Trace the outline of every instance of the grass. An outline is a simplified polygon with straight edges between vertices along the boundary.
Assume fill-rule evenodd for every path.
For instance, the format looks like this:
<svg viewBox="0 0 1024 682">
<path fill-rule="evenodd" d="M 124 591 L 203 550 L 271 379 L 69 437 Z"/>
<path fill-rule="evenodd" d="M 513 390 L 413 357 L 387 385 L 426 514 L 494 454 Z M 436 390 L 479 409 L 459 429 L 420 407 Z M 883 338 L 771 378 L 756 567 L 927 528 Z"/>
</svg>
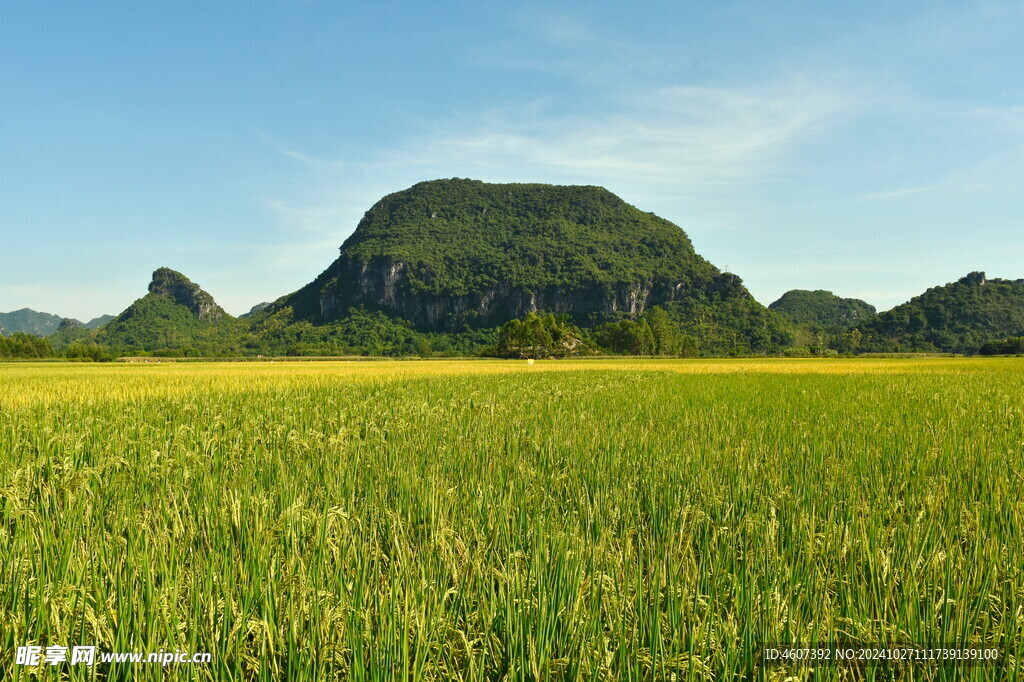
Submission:
<svg viewBox="0 0 1024 682">
<path fill-rule="evenodd" d="M 1024 366 L 1020 359 L 931 359 L 648 361 L 513 362 L 485 361 L 121 365 L 0 365 L 0 676 L 86 679 L 617 680 L 826 679 L 995 679 L 1012 676 L 1024 653 Z M 811 669 L 758 668 L 757 643 L 832 640 L 865 643 L 945 642 L 997 646 L 1008 659 L 1004 668 Z M 209 665 L 63 666 L 54 671 L 14 666 L 14 648 L 25 645 L 95 644 L 104 651 L 183 650 L 213 654 Z"/>
</svg>

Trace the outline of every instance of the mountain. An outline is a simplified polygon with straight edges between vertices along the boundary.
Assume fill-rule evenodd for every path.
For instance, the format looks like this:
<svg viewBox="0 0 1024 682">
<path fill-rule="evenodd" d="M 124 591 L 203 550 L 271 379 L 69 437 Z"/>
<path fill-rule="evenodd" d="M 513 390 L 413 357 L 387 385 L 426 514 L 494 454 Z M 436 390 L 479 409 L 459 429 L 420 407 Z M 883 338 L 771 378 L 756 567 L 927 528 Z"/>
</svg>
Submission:
<svg viewBox="0 0 1024 682">
<path fill-rule="evenodd" d="M 871 318 L 876 314 L 875 308 L 862 300 L 849 298 L 842 298 L 829 291 L 821 290 L 812 291 L 804 290 L 791 290 L 769 305 L 769 309 L 777 311 L 795 324 L 809 325 L 820 328 L 849 327 L 854 326 Z"/>
<path fill-rule="evenodd" d="M 76 319 L 64 318 L 57 331 L 52 334 L 49 339 L 55 348 L 62 349 L 74 341 L 88 340 L 95 334 Z"/>
<path fill-rule="evenodd" d="M 26 308 L 8 313 L 0 313 L 0 335 L 9 335 L 15 332 L 22 332 L 42 336 L 49 336 L 60 330 L 63 322 L 68 319 L 53 314 L 36 311 Z M 77 320 L 69 320 L 91 330 L 98 329 L 114 317 L 110 315 L 103 315 L 83 324 Z"/>
<path fill-rule="evenodd" d="M 17 332 L 22 332 L 42 336 L 47 336 L 57 331 L 63 318 L 59 316 L 43 312 L 39 312 L 26 308 L 7 313 L 0 313 L 0 328 L 4 329 L 4 334 L 8 335 Z"/>
<path fill-rule="evenodd" d="M 105 314 L 95 318 L 83 324 L 86 329 L 93 330 L 99 329 L 116 317 L 114 315 Z"/>
<path fill-rule="evenodd" d="M 668 221 L 635 208 L 602 187 L 529 184 L 489 184 L 473 180 L 455 179 L 424 182 L 381 199 L 367 212 L 352 235 L 342 244 L 339 258 L 309 285 L 275 302 L 260 314 L 270 315 L 290 308 L 294 319 L 319 325 L 344 319 L 354 307 L 367 307 L 410 322 L 420 331 L 447 331 L 494 326 L 539 311 L 564 314 L 582 326 L 639 315 L 652 306 L 675 307 L 681 317 L 705 313 L 693 304 L 736 303 L 741 314 L 755 313 L 757 329 L 784 327 L 787 323 L 755 302 L 735 274 L 723 273 L 697 254 L 684 231 Z"/>
<path fill-rule="evenodd" d="M 905 350 L 938 350 L 946 352 L 976 353 L 984 344 L 1012 337 L 1024 336 L 1024 280 L 987 279 L 984 272 L 973 272 L 955 282 L 932 288 L 907 302 L 883 313 L 858 327 L 866 338 L 865 346 L 880 349 L 897 348 Z"/>
<path fill-rule="evenodd" d="M 148 288 L 149 293 L 136 301 L 118 316 L 106 324 L 95 336 L 96 343 L 117 348 L 151 350 L 158 349 L 192 349 L 219 354 L 227 352 L 235 352 L 241 330 L 237 320 L 228 314 L 214 301 L 213 297 L 183 275 L 167 268 L 160 268 L 154 272 Z"/>
<path fill-rule="evenodd" d="M 262 302 L 255 305 L 246 313 L 241 314 L 239 317 L 241 319 L 248 318 L 253 316 L 257 313 L 267 308 L 272 303 L 268 302 Z"/>
</svg>

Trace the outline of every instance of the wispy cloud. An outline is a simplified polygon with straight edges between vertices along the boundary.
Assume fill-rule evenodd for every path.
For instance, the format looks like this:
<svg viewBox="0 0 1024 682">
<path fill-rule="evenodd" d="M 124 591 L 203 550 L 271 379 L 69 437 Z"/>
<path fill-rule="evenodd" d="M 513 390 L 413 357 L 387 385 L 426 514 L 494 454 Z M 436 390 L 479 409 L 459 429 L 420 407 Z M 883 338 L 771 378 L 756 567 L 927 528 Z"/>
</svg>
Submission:
<svg viewBox="0 0 1024 682">
<path fill-rule="evenodd" d="M 649 43 L 627 41 L 588 21 L 582 14 L 542 7 L 533 7 L 516 12 L 510 19 L 508 35 L 463 49 L 464 58 L 476 66 L 489 66 L 500 70 L 525 71 L 562 77 L 584 86 L 601 86 L 620 91 L 625 84 L 634 84 L 637 78 L 646 83 L 671 81 L 674 73 L 691 72 L 700 60 L 678 44 L 669 51 Z"/>
<path fill-rule="evenodd" d="M 538 31 L 549 44 L 561 46 L 574 46 L 584 43 L 589 43 L 598 39 L 592 27 L 578 17 L 565 12 L 549 10 L 541 10 L 531 14 L 531 20 L 527 25 Z"/>
<path fill-rule="evenodd" d="M 274 151 L 307 167 L 316 169 L 327 170 L 338 168 L 344 163 L 340 160 L 323 158 L 297 150 L 273 136 L 261 130 L 253 128 L 253 131 L 261 141 Z"/>
<path fill-rule="evenodd" d="M 643 182 L 655 185 L 702 189 L 713 184 L 770 180 L 775 165 L 806 141 L 851 112 L 851 98 L 841 92 L 815 88 L 800 81 L 769 88 L 734 89 L 687 86 L 661 87 L 620 105 L 618 109 L 588 116 L 564 115 L 532 107 L 510 112 L 483 112 L 473 119 L 464 116 L 457 126 L 443 122 L 432 134 L 393 154 L 392 164 L 428 169 L 463 169 L 492 176 L 526 171 L 576 182 Z"/>
<path fill-rule="evenodd" d="M 939 189 L 944 185 L 935 185 L 919 187 L 913 187 L 868 194 L 860 197 L 860 201 L 872 201 L 896 198 L 904 196 L 929 192 Z"/>
<path fill-rule="evenodd" d="M 746 186 L 774 181 L 788 172 L 788 164 L 810 140 L 854 113 L 856 98 L 840 89 L 815 86 L 801 79 L 766 87 L 720 88 L 679 85 L 655 88 L 606 110 L 587 115 L 563 112 L 553 102 L 531 102 L 517 108 L 458 113 L 364 163 L 348 163 L 343 160 L 319 158 L 261 133 L 263 141 L 281 154 L 300 163 L 309 176 L 302 190 L 265 198 L 265 204 L 290 231 L 334 238 L 337 247 L 376 199 L 421 180 L 444 177 L 472 177 L 488 181 L 527 181 L 603 185 L 639 204 L 657 208 L 667 196 L 674 202 L 710 192 L 741 193 Z"/>
</svg>

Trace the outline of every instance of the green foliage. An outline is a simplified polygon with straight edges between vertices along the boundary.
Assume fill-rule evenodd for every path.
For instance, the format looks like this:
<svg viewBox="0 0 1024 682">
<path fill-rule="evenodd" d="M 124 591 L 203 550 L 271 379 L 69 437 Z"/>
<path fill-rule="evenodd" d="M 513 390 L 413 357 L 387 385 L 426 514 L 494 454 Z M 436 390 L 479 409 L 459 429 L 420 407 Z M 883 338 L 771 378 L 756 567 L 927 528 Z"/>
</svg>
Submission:
<svg viewBox="0 0 1024 682">
<path fill-rule="evenodd" d="M 881 351 L 936 351 L 960 353 L 977 353 L 985 344 L 1024 335 L 1024 280 L 987 279 L 983 272 L 974 272 L 956 282 L 930 289 L 906 303 L 879 314 L 877 318 L 859 327 L 864 335 L 862 350 Z"/>
<path fill-rule="evenodd" d="M 611 352 L 635 355 L 650 355 L 655 354 L 655 341 L 650 327 L 646 319 L 636 320 L 625 319 L 617 322 L 606 323 L 594 329 L 593 336 L 596 343 L 601 347 Z"/>
<path fill-rule="evenodd" d="M 381 258 L 407 264 L 407 288 L 415 295 L 458 296 L 480 291 L 503 283 L 512 288 L 538 289 L 550 286 L 577 288 L 587 285 L 653 281 L 675 284 L 681 278 L 709 279 L 715 272 L 712 266 L 696 255 L 688 238 L 678 227 L 652 214 L 639 211 L 603 188 L 530 184 L 489 184 L 472 180 L 450 179 L 422 183 L 384 198 L 369 211 L 342 249 L 345 256 L 364 265 Z"/>
<path fill-rule="evenodd" d="M 656 306 L 647 310 L 640 320 L 647 325 L 650 331 L 651 341 L 651 351 L 653 355 L 666 356 L 673 356 L 680 355 L 683 350 L 685 339 L 679 327 L 663 308 Z"/>
<path fill-rule="evenodd" d="M 88 342 L 76 341 L 68 345 L 64 352 L 64 357 L 70 360 L 101 362 L 108 362 L 114 360 L 118 356 L 109 349 L 94 343 Z"/>
<path fill-rule="evenodd" d="M 985 361 L 775 361 L 768 373 L 763 362 L 562 362 L 557 371 L 528 371 L 519 363 L 353 363 L 145 367 L 0 366 L 0 449 L 3 577 L 0 584 L 0 668 L 6 679 L 484 682 L 1016 681 L 1024 648 L 1024 514 L 1021 433 L 1024 362 L 995 358 Z M 947 643 L 1001 650 L 998 666 L 888 664 L 763 667 L 758 643 Z M 95 645 L 102 651 L 207 651 L 211 665 L 14 666 L 18 645 Z"/>
<path fill-rule="evenodd" d="M 728 355 L 779 354 L 794 343 L 793 325 L 778 314 L 763 307 L 747 294 L 740 278 L 730 273 L 722 273 L 708 292 L 649 308 L 638 320 L 622 320 L 597 326 L 594 330 L 594 338 L 599 346 L 615 353 L 691 357 L 699 355 L 717 356 Z"/>
<path fill-rule="evenodd" d="M 427 334 L 416 331 L 408 321 L 359 307 L 349 309 L 348 314 L 338 321 L 323 325 L 314 325 L 304 320 L 295 320 L 290 307 L 276 309 L 272 314 L 263 316 L 255 315 L 244 343 L 247 354 L 310 356 L 363 355 L 382 356 L 396 356 L 469 355 L 476 354 L 494 342 L 493 331 L 475 330 L 460 334 Z"/>
<path fill-rule="evenodd" d="M 980 354 L 985 355 L 1001 355 L 1024 354 L 1024 337 L 1013 337 L 997 341 L 993 341 L 983 344 L 980 349 Z"/>
<path fill-rule="evenodd" d="M 419 329 L 455 331 L 467 325 L 484 328 L 498 325 L 538 308 L 570 313 L 575 324 L 591 325 L 609 320 L 609 312 L 631 306 L 640 294 L 650 305 L 681 296 L 710 294 L 727 281 L 712 265 L 696 254 L 687 236 L 677 225 L 632 207 L 603 188 L 520 184 L 488 184 L 477 181 L 455 179 L 426 182 L 384 198 L 368 211 L 351 237 L 343 244 L 340 258 L 311 284 L 269 307 L 292 307 L 296 318 L 320 324 L 341 317 L 352 305 L 369 305 L 412 320 Z"/>
<path fill-rule="evenodd" d="M 52 334 L 48 337 L 55 350 L 59 351 L 64 351 L 72 344 L 80 342 L 87 342 L 94 338 L 95 333 L 76 321 L 69 319 L 64 319 L 61 323 L 57 331 Z"/>
<path fill-rule="evenodd" d="M 554 315 L 539 315 L 531 313 L 521 320 L 510 320 L 501 327 L 498 333 L 498 342 L 490 354 L 497 357 L 516 358 L 535 358 L 560 357 L 579 353 L 590 348 L 582 338 L 580 330 L 566 321 L 557 319 Z"/>
<path fill-rule="evenodd" d="M 105 314 L 90 320 L 82 324 L 86 329 L 93 330 L 98 330 L 116 317 L 113 315 Z"/>
<path fill-rule="evenodd" d="M 129 349 L 134 348 L 144 350 L 196 348 L 208 355 L 238 355 L 242 353 L 243 326 L 234 318 L 225 314 L 200 319 L 199 315 L 187 306 L 166 295 L 151 293 L 133 303 L 130 307 L 100 330 L 95 337 L 96 343 L 113 348 Z"/>
<path fill-rule="evenodd" d="M 48 336 L 56 331 L 60 326 L 62 318 L 56 315 L 32 310 L 27 308 L 7 313 L 0 313 L 0 329 L 5 334 L 11 334 L 19 332 L 42 336 Z"/>
<path fill-rule="evenodd" d="M 794 332 L 792 324 L 776 312 L 768 310 L 750 297 L 697 297 L 671 303 L 664 306 L 671 319 L 675 321 L 684 335 L 697 340 L 702 355 L 711 356 L 761 354 L 771 355 L 778 354 L 793 344 Z"/>
<path fill-rule="evenodd" d="M 840 298 L 829 291 L 821 290 L 812 291 L 802 290 L 792 290 L 787 292 L 779 299 L 767 307 L 781 314 L 795 324 L 808 325 L 816 329 L 845 328 L 870 320 L 876 313 L 875 308 L 862 300 L 849 298 Z"/>
<path fill-rule="evenodd" d="M 23 332 L 15 332 L 8 337 L 0 336 L 0 359 L 16 359 L 47 358 L 56 356 L 48 339 L 36 335 Z"/>
<path fill-rule="evenodd" d="M 0 313 L 0 334 L 8 334 L 19 331 L 40 336 L 51 336 L 64 329 L 69 325 L 82 327 L 88 330 L 97 329 L 113 317 L 108 315 L 95 318 L 87 323 L 82 323 L 77 320 L 64 318 L 51 314 L 24 308 L 10 313 Z"/>
</svg>

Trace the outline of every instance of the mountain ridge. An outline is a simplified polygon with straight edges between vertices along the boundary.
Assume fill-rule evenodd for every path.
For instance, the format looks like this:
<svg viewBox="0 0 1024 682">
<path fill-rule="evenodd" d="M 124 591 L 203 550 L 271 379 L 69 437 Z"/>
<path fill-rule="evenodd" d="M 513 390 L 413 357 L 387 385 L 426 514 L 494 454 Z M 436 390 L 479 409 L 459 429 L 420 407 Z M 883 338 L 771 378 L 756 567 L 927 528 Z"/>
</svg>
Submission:
<svg viewBox="0 0 1024 682">
<path fill-rule="evenodd" d="M 1024 280 L 988 279 L 983 272 L 973 272 L 955 282 L 933 288 L 881 314 L 862 300 L 841 298 L 826 290 L 791 290 L 766 308 L 754 299 L 739 276 L 721 270 L 699 255 L 681 227 L 636 208 L 601 187 L 526 183 L 492 184 L 458 178 L 423 182 L 385 196 L 368 210 L 354 232 L 345 240 L 334 263 L 304 287 L 234 318 L 194 281 L 167 267 L 156 268 L 144 295 L 111 320 L 98 319 L 85 323 L 24 309 L 0 316 L 0 328 L 11 334 L 10 317 L 45 316 L 53 349 L 81 357 L 172 352 L 189 355 L 480 354 L 504 338 L 499 328 L 535 313 L 557 317 L 543 323 L 552 329 L 577 329 L 591 349 L 595 338 L 607 340 L 605 351 L 643 353 L 649 337 L 672 341 L 653 344 L 708 355 L 861 353 L 906 351 L 972 353 L 1010 345 L 997 343 L 1024 335 Z"/>
<path fill-rule="evenodd" d="M 987 343 L 1024 335 L 1024 279 L 1009 280 L 997 278 L 989 279 L 984 272 L 974 271 L 954 282 L 932 287 L 908 301 L 878 315 L 858 328 L 864 335 L 878 344 L 893 343 L 898 347 L 926 351 L 937 350 L 945 352 L 976 353 Z"/>
<path fill-rule="evenodd" d="M 668 221 L 635 208 L 602 187 L 522 183 L 492 184 L 458 178 L 423 182 L 384 197 L 368 210 L 351 236 L 341 245 L 339 258 L 309 285 L 277 301 L 268 310 L 291 307 L 296 318 L 319 324 L 342 318 L 351 306 L 366 305 L 412 321 L 419 329 L 436 330 L 492 325 L 538 311 L 566 314 L 582 324 L 642 314 L 647 307 L 725 289 L 749 299 L 749 292 L 696 253 L 685 231 Z"/>
<path fill-rule="evenodd" d="M 780 313 L 795 324 L 802 324 L 825 328 L 832 327 L 850 327 L 874 317 L 876 313 L 875 307 L 859 299 L 840 297 L 827 290 L 809 290 L 795 289 L 786 292 L 777 300 L 768 305 L 768 308 Z"/>
<path fill-rule="evenodd" d="M 76 319 L 63 317 L 50 313 L 36 311 L 27 307 L 6 313 L 0 313 L 0 334 L 9 335 L 18 332 L 33 334 L 39 336 L 50 336 L 60 330 L 64 321 L 68 320 L 87 329 L 97 329 L 115 317 L 111 315 L 105 315 L 94 318 L 88 322 L 82 322 Z"/>
<path fill-rule="evenodd" d="M 236 347 L 240 328 L 235 318 L 224 311 L 209 293 L 180 273 L 165 267 L 160 267 L 153 273 L 147 294 L 133 303 L 96 333 L 94 340 L 99 344 L 117 347 L 135 347 L 148 351 L 160 348 L 177 348 L 216 349 L 219 343 L 227 347 Z"/>
</svg>

